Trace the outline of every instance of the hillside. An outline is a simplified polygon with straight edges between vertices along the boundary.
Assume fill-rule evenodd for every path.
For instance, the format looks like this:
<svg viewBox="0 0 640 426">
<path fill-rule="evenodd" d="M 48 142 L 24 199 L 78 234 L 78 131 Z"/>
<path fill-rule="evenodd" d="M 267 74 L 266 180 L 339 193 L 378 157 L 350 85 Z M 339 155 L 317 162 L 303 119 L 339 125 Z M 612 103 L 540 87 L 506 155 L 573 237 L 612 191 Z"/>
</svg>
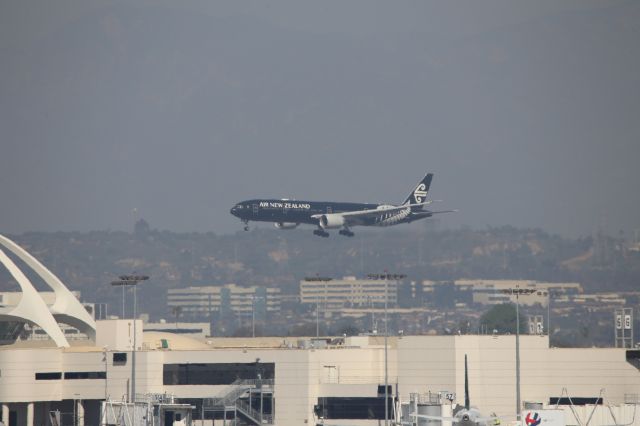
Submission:
<svg viewBox="0 0 640 426">
<path fill-rule="evenodd" d="M 101 231 L 90 232 L 28 233 L 9 236 L 28 250 L 54 272 L 73 290 L 80 290 L 85 301 L 109 303 L 111 311 L 119 306 L 121 295 L 108 284 L 119 275 L 134 272 L 150 275 L 151 279 L 140 287 L 139 309 L 156 317 L 168 316 L 165 299 L 167 289 L 188 286 L 220 284 L 233 282 L 242 285 L 279 286 L 284 293 L 297 294 L 299 279 L 317 274 L 336 277 L 351 275 L 361 276 L 386 270 L 405 274 L 412 280 L 450 280 L 462 278 L 510 278 L 546 281 L 576 281 L 581 283 L 587 292 L 634 290 L 640 278 L 640 254 L 627 250 L 623 235 L 616 238 L 601 235 L 570 240 L 540 230 L 505 227 L 480 230 L 465 229 L 437 231 L 427 227 L 416 233 L 391 230 L 360 232 L 353 238 L 318 239 L 307 230 L 283 231 L 260 229 L 228 235 L 218 235 L 211 233 L 177 233 L 150 229 L 146 222 L 140 221 L 133 233 Z M 17 285 L 4 269 L 0 274 L 0 291 L 17 290 Z M 36 287 L 44 288 L 34 279 Z"/>
</svg>

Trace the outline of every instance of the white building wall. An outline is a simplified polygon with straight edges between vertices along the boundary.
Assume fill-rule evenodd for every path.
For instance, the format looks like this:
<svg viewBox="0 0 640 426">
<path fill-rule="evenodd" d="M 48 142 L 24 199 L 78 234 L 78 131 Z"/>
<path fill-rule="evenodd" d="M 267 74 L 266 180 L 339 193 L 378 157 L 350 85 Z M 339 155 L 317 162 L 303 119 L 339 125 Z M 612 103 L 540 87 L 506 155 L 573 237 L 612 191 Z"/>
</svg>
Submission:
<svg viewBox="0 0 640 426">
<path fill-rule="evenodd" d="M 163 384 L 163 365 L 165 362 L 165 351 L 141 351 L 136 354 L 137 361 L 136 364 L 136 393 L 140 394 L 149 393 L 165 393 L 165 387 Z M 131 369 L 129 365 L 129 373 Z M 183 359 L 183 362 L 188 362 Z"/>
<path fill-rule="evenodd" d="M 133 348 L 134 334 L 134 322 L 132 319 L 122 320 L 104 320 L 96 321 L 96 346 L 100 348 L 106 347 L 111 351 L 129 351 Z M 143 344 L 143 322 L 140 320 L 135 320 L 135 337 L 137 349 L 141 349 Z"/>
<path fill-rule="evenodd" d="M 315 374 L 309 366 L 310 350 L 282 350 L 282 358 L 278 357 L 280 362 L 276 361 L 274 394 L 275 400 L 275 425 L 296 425 L 313 424 L 312 397 L 309 384 Z"/>
<path fill-rule="evenodd" d="M 397 341 L 398 349 L 398 379 L 400 386 L 400 396 L 408 400 L 410 392 L 423 394 L 430 390 L 434 392 L 444 390 L 455 391 L 456 375 L 456 362 L 454 348 L 454 340 L 449 336 L 434 336 L 427 338 L 420 336 L 404 336 Z"/>
<path fill-rule="evenodd" d="M 275 413 L 278 426 L 313 424 L 313 408 L 319 397 L 340 396 L 375 396 L 378 385 L 384 382 L 384 347 L 378 343 L 382 339 L 356 339 L 363 347 L 342 347 L 322 349 L 275 348 L 253 349 L 240 347 L 220 349 L 182 350 L 172 346 L 172 350 L 143 350 L 137 353 L 137 393 L 167 393 L 184 398 L 215 397 L 225 386 L 163 386 L 163 365 L 173 363 L 253 363 L 259 357 L 261 363 L 275 362 Z M 401 398 L 406 401 L 411 393 L 427 393 L 447 390 L 457 392 L 457 402 L 464 403 L 464 355 L 468 355 L 471 403 L 484 413 L 515 414 L 515 336 L 404 336 L 389 339 L 389 384 L 395 384 L 397 378 Z M 640 372 L 625 361 L 625 349 L 567 349 L 547 348 L 547 337 L 521 336 L 521 401 L 548 403 L 550 397 L 561 396 L 564 387 L 572 397 L 597 397 L 601 389 L 605 389 L 605 403 L 623 403 L 626 394 L 640 394 Z M 65 399 L 103 399 L 105 381 L 101 379 L 59 380 L 35 380 L 35 372 L 104 371 L 104 354 L 102 348 L 6 348 L 0 349 L 0 402 L 59 401 Z M 127 352 L 127 364 L 115 367 L 112 362 L 114 350 L 108 351 L 108 393 L 112 399 L 119 400 L 128 393 L 126 387 L 131 375 L 131 352 Z"/>
<path fill-rule="evenodd" d="M 607 348 L 564 349 L 558 348 L 545 350 L 539 351 L 537 359 L 531 356 L 527 359 L 528 364 L 523 381 L 523 399 L 530 400 L 536 400 L 548 403 L 548 396 L 561 396 L 562 389 L 566 387 L 568 394 L 572 397 L 599 397 L 600 390 L 604 389 L 606 402 L 615 403 L 622 403 L 626 394 L 640 394 L 640 372 L 625 360 L 625 349 Z"/>
<path fill-rule="evenodd" d="M 96 350 L 85 352 L 63 352 L 62 358 L 61 367 L 58 371 L 67 372 L 104 372 L 103 352 Z M 61 399 L 102 399 L 104 396 L 105 379 L 63 379 L 61 382 L 63 383 L 61 395 Z"/>
<path fill-rule="evenodd" d="M 35 372 L 62 372 L 62 350 L 55 348 L 50 349 L 36 349 L 4 350 L 0 351 L 0 399 L 3 403 L 51 400 L 60 400 L 64 389 L 61 380 L 35 380 Z"/>
</svg>

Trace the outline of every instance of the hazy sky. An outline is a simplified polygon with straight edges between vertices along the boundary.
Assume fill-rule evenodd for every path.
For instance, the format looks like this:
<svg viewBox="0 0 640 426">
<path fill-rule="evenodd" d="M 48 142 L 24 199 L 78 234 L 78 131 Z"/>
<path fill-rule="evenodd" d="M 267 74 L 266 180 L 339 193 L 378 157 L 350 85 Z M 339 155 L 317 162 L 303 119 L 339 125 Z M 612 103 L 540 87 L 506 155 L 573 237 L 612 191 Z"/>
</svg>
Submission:
<svg viewBox="0 0 640 426">
<path fill-rule="evenodd" d="M 228 212 L 234 202 L 252 197 L 285 197 L 301 199 L 400 202 L 425 171 L 435 172 L 432 196 L 446 200 L 442 207 L 462 210 L 441 220 L 442 225 L 480 227 L 506 225 L 537 227 L 571 236 L 588 234 L 603 225 L 610 234 L 640 228 L 640 1 L 368 1 L 278 2 L 144 1 L 62 1 L 0 1 L 0 233 L 69 230 L 131 230 L 135 217 L 142 216 L 155 228 L 182 231 L 234 232 L 241 226 Z"/>
</svg>

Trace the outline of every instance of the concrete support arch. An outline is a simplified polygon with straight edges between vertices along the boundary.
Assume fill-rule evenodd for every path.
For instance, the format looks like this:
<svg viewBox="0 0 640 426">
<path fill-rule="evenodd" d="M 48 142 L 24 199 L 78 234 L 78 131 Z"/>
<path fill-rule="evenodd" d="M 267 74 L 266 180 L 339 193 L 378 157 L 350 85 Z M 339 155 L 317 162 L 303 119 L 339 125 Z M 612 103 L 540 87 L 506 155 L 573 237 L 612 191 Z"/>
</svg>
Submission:
<svg viewBox="0 0 640 426">
<path fill-rule="evenodd" d="M 22 296 L 18 305 L 7 308 L 0 308 L 0 319 L 15 321 L 26 321 L 32 324 L 40 327 L 51 337 L 58 347 L 68 347 L 70 346 L 64 335 L 49 309 L 32 284 L 10 258 L 0 249 L 0 263 L 4 265 L 18 283 L 22 291 Z"/>
<path fill-rule="evenodd" d="M 95 342 L 96 325 L 94 320 L 84 307 L 65 285 L 50 271 L 29 253 L 7 237 L 0 235 L 0 244 L 9 250 L 17 256 L 38 274 L 55 293 L 55 303 L 49 307 L 49 309 L 57 321 L 73 326 L 86 335 Z"/>
</svg>

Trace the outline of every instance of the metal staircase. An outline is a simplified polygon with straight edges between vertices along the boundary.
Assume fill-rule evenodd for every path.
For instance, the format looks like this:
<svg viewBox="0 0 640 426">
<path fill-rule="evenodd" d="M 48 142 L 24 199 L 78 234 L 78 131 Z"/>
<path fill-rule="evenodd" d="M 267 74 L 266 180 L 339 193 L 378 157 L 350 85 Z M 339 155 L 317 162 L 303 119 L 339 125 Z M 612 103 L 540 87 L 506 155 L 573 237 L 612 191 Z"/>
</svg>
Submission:
<svg viewBox="0 0 640 426">
<path fill-rule="evenodd" d="M 255 409 L 249 405 L 246 401 L 238 400 L 236 404 L 236 408 L 238 412 L 239 412 L 253 422 L 258 425 L 273 425 L 273 418 L 272 414 L 265 414 Z"/>
<path fill-rule="evenodd" d="M 252 407 L 250 403 L 240 399 L 248 395 L 250 400 L 252 392 L 254 395 L 257 389 L 261 393 L 266 393 L 273 394 L 273 380 L 254 380 L 238 379 L 228 386 L 224 390 L 214 397 L 203 400 L 203 409 L 206 411 L 213 411 L 222 412 L 225 419 L 228 412 L 238 413 L 255 425 L 273 425 L 273 415 L 263 413 L 256 407 Z"/>
</svg>

